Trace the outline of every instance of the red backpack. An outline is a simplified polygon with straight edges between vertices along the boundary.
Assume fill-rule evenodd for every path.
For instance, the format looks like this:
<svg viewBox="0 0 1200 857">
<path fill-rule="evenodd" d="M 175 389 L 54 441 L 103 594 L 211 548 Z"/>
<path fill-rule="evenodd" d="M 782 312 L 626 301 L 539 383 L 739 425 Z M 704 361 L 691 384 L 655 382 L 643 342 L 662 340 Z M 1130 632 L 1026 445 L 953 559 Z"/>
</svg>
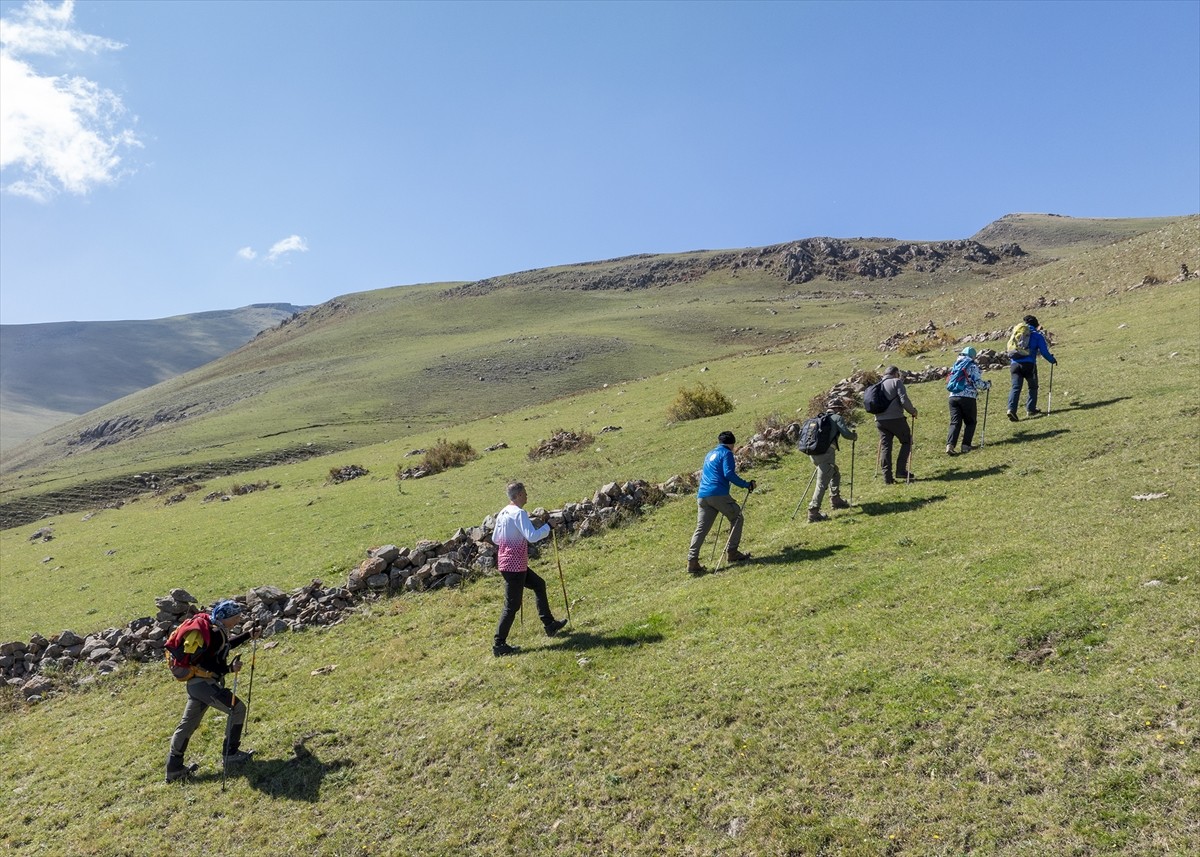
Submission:
<svg viewBox="0 0 1200 857">
<path fill-rule="evenodd" d="M 184 622 L 172 632 L 165 643 L 165 656 L 169 670 L 177 680 L 186 681 L 193 677 L 211 677 L 212 673 L 195 665 L 192 660 L 202 654 L 211 645 L 211 620 L 209 614 L 201 612 L 196 614 Z M 194 630 L 199 631 L 202 637 L 203 646 L 193 654 L 184 653 L 184 642 L 187 635 Z"/>
</svg>

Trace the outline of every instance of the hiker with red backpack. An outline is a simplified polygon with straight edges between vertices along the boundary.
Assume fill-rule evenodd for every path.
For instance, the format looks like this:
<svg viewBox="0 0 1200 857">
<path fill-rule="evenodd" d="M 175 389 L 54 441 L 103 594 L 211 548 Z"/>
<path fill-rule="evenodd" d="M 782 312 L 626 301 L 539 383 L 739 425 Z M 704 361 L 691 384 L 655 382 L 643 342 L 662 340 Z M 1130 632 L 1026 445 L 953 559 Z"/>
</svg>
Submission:
<svg viewBox="0 0 1200 857">
<path fill-rule="evenodd" d="M 976 360 L 977 352 L 974 347 L 968 346 L 963 349 L 948 375 L 946 387 L 949 392 L 949 407 L 950 419 L 946 450 L 947 455 L 955 455 L 961 429 L 962 435 L 961 453 L 967 453 L 976 448 L 972 444 L 977 423 L 977 391 L 990 389 L 991 382 L 983 380 Z"/>
<path fill-rule="evenodd" d="M 166 768 L 166 783 L 180 780 L 195 772 L 197 765 L 185 766 L 184 757 L 191 736 L 199 726 L 206 711 L 211 707 L 229 716 L 223 748 L 223 766 L 249 761 L 254 751 L 239 749 L 247 711 L 247 705 L 224 686 L 226 674 L 240 672 L 240 657 L 228 662 L 230 650 L 259 635 L 258 628 L 230 637 L 231 631 L 242 622 L 242 607 L 234 600 L 221 600 L 209 611 L 195 614 L 173 631 L 166 643 L 166 655 L 171 672 L 178 680 L 187 682 L 187 700 L 182 717 L 171 739 Z"/>
<path fill-rule="evenodd" d="M 1039 353 L 1052 365 L 1056 365 L 1057 360 L 1049 350 L 1045 336 L 1041 332 L 1038 320 L 1034 315 L 1027 315 L 1013 329 L 1007 346 L 1012 384 L 1007 405 L 1007 416 L 1010 421 L 1017 422 L 1017 408 L 1023 384 L 1027 383 L 1026 415 L 1031 418 L 1042 413 L 1037 407 L 1038 376 L 1036 359 Z"/>
</svg>

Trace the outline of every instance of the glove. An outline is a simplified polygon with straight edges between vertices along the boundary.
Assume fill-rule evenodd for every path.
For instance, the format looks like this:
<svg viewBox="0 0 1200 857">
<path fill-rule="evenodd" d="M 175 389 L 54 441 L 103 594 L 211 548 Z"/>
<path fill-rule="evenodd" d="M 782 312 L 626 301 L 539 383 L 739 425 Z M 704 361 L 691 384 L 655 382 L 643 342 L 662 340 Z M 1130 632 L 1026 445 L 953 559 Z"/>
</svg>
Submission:
<svg viewBox="0 0 1200 857">
<path fill-rule="evenodd" d="M 756 484 L 757 486 L 756 480 L 751 479 L 749 483 L 749 491 L 752 492 L 756 489 Z"/>
</svg>

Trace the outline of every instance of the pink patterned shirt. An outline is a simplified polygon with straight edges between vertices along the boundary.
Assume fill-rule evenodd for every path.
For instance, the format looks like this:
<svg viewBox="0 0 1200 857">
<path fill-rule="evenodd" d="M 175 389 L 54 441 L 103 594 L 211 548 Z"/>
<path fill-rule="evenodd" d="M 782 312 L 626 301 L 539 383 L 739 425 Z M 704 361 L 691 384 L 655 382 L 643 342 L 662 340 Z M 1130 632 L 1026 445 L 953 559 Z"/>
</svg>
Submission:
<svg viewBox="0 0 1200 857">
<path fill-rule="evenodd" d="M 546 524 L 539 528 L 535 528 L 527 512 L 514 504 L 509 504 L 497 514 L 492 539 L 498 548 L 498 569 L 503 572 L 523 572 L 528 570 L 528 543 L 543 540 L 550 532 L 550 526 Z"/>
</svg>

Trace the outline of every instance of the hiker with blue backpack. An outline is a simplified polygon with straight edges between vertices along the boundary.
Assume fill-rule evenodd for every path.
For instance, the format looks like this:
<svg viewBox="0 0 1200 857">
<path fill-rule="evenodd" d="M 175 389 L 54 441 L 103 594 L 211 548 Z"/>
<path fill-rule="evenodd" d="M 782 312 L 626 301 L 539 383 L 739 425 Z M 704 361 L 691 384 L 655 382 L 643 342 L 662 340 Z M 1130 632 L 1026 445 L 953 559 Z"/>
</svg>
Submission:
<svg viewBox="0 0 1200 857">
<path fill-rule="evenodd" d="M 1042 413 L 1037 407 L 1038 382 L 1037 359 L 1039 352 L 1051 365 L 1056 365 L 1057 360 L 1049 350 L 1045 336 L 1041 333 L 1038 319 L 1032 315 L 1027 315 L 1013 329 L 1007 345 L 1007 353 L 1010 359 L 1010 369 L 1012 384 L 1007 405 L 1007 416 L 1010 421 L 1017 422 L 1017 409 L 1023 384 L 1028 383 L 1026 413 L 1029 418 Z"/>
<path fill-rule="evenodd" d="M 840 497 L 840 471 L 836 463 L 839 437 L 845 437 L 853 442 L 857 440 L 857 432 L 848 425 L 839 413 L 827 411 L 806 421 L 801 429 L 798 445 L 799 451 L 808 454 L 816 469 L 816 486 L 808 508 L 808 522 L 813 523 L 828 520 L 828 516 L 821 513 L 820 508 L 826 489 L 830 491 L 832 509 L 849 509 L 850 503 Z"/>
<path fill-rule="evenodd" d="M 242 607 L 235 600 L 221 600 L 208 612 L 197 613 L 181 624 L 168 638 L 165 645 L 169 668 L 176 679 L 187 682 L 187 700 L 182 717 L 171 739 L 166 768 L 166 783 L 182 780 L 195 772 L 198 765 L 184 766 L 184 756 L 190 739 L 210 707 L 228 715 L 222 751 L 223 771 L 228 765 L 249 761 L 254 751 L 239 749 L 248 708 L 246 703 L 225 686 L 225 676 L 241 670 L 240 657 L 228 662 L 229 650 L 261 634 L 257 628 L 230 637 L 232 630 L 242 623 Z"/>
<path fill-rule="evenodd" d="M 946 386 L 949 393 L 949 407 L 950 419 L 946 450 L 947 455 L 955 455 L 961 429 L 962 435 L 961 453 L 967 453 L 978 447 L 972 445 L 977 422 L 977 391 L 990 389 L 991 382 L 983 380 L 976 360 L 977 352 L 973 346 L 967 346 L 962 351 L 948 375 Z"/>
</svg>

